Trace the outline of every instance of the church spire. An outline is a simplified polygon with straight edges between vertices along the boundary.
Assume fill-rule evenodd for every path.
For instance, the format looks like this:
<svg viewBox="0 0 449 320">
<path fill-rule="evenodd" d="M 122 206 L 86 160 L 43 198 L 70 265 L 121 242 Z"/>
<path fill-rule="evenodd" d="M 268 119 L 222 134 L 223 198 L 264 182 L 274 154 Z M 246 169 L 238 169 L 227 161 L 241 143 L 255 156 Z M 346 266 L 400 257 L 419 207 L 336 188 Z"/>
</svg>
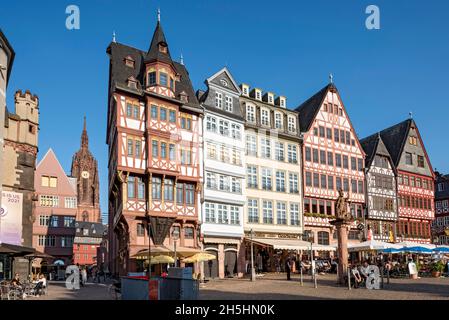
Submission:
<svg viewBox="0 0 449 320">
<path fill-rule="evenodd" d="M 86 126 L 86 118 L 84 115 L 84 123 L 83 130 L 81 138 L 81 147 L 87 149 L 88 149 L 88 138 Z"/>
</svg>

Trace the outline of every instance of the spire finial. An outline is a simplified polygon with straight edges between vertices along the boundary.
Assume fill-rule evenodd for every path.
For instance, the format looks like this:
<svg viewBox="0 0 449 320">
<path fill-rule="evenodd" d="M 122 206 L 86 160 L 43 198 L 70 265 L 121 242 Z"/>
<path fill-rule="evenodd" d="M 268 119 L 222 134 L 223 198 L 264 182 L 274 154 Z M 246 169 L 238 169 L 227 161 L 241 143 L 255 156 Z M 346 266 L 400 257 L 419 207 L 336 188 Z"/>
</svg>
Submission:
<svg viewBox="0 0 449 320">
<path fill-rule="evenodd" d="M 330 84 L 333 84 L 333 74 L 331 73 L 330 72 L 329 77 Z"/>
<path fill-rule="evenodd" d="M 88 140 L 87 129 L 86 120 L 86 116 L 84 116 L 83 132 L 82 133 L 81 140 L 81 144 L 82 148 L 88 148 Z"/>
<path fill-rule="evenodd" d="M 411 110 L 409 113 L 409 118 L 412 119 L 413 119 L 413 113 Z"/>
<path fill-rule="evenodd" d="M 184 65 L 184 62 L 183 55 L 181 52 L 180 60 L 180 64 L 183 65 Z"/>
<path fill-rule="evenodd" d="M 116 34 L 114 30 L 113 33 L 113 38 L 112 40 L 115 44 L 116 42 Z"/>
<path fill-rule="evenodd" d="M 161 16 L 160 12 L 160 8 L 158 8 L 157 13 L 157 21 L 160 22 L 160 14 Z"/>
</svg>

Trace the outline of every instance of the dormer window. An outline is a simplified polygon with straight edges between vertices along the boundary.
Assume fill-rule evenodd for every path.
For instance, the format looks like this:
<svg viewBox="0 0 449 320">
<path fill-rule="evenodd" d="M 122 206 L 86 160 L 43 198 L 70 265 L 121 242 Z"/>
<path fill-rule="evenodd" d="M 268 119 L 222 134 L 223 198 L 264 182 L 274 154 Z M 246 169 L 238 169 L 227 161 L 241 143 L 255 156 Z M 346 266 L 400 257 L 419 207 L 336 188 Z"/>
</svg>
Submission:
<svg viewBox="0 0 449 320">
<path fill-rule="evenodd" d="M 151 86 L 156 85 L 156 73 L 155 71 L 148 73 L 148 85 Z"/>
<path fill-rule="evenodd" d="M 159 43 L 159 52 L 163 53 L 167 53 L 167 46 L 165 44 L 161 43 L 160 45 Z"/>
<path fill-rule="evenodd" d="M 137 89 L 137 80 L 133 77 L 132 76 L 127 79 L 127 86 L 130 88 Z"/>
<path fill-rule="evenodd" d="M 179 95 L 180 100 L 185 103 L 188 103 L 188 96 L 186 92 L 184 91 L 182 91 Z"/>
<path fill-rule="evenodd" d="M 261 92 L 260 91 L 256 91 L 256 98 L 257 100 L 261 100 Z"/>
<path fill-rule="evenodd" d="M 280 107 L 286 108 L 284 107 L 286 107 L 286 103 L 284 98 L 281 98 L 280 101 Z"/>
<path fill-rule="evenodd" d="M 127 56 L 125 59 L 125 62 L 126 66 L 130 67 L 134 69 L 135 65 L 135 61 L 131 56 Z"/>
<path fill-rule="evenodd" d="M 159 78 L 160 82 L 160 85 L 163 86 L 167 87 L 168 83 L 168 77 L 167 73 L 160 72 Z"/>
<path fill-rule="evenodd" d="M 273 102 L 273 96 L 272 95 L 268 95 L 268 101 L 271 105 Z"/>
<path fill-rule="evenodd" d="M 243 94 L 247 96 L 248 94 L 248 89 L 249 88 L 245 87 L 243 89 Z"/>
</svg>

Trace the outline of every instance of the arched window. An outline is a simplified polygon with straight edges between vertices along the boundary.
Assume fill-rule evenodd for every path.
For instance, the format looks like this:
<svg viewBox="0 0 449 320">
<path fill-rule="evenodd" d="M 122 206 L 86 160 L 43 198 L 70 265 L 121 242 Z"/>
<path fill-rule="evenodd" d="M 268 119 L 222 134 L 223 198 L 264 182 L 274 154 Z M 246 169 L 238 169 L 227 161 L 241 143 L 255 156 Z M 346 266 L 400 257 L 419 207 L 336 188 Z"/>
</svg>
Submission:
<svg viewBox="0 0 449 320">
<path fill-rule="evenodd" d="M 329 233 L 324 231 L 319 231 L 318 234 L 318 244 L 321 245 L 329 245 Z"/>
</svg>

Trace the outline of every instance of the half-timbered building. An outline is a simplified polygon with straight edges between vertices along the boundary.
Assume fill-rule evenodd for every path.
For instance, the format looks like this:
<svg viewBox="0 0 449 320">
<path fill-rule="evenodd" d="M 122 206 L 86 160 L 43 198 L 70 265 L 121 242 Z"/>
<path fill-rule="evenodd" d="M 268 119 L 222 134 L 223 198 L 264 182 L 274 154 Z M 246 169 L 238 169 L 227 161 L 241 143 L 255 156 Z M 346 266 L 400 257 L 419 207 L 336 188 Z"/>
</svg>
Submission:
<svg viewBox="0 0 449 320">
<path fill-rule="evenodd" d="M 447 174 L 445 175 L 438 172 L 435 172 L 436 179 L 435 184 L 435 218 L 432 223 L 432 239 L 435 244 L 448 245 L 449 243 L 449 175 Z"/>
<path fill-rule="evenodd" d="M 377 133 L 361 140 L 360 142 L 366 154 L 366 159 L 365 163 L 366 169 L 366 193 L 367 197 L 366 216 L 366 233 L 368 240 L 377 240 L 389 242 L 395 242 L 395 238 L 396 222 L 398 218 L 397 209 L 397 196 L 396 171 L 390 155 L 379 133 Z"/>
<path fill-rule="evenodd" d="M 335 202 L 338 197 L 338 190 L 342 189 L 349 200 L 353 217 L 362 221 L 365 201 L 364 153 L 337 88 L 334 84 L 330 83 L 298 107 L 300 129 L 303 137 L 303 151 L 304 212 L 305 228 L 312 236 L 314 244 L 328 245 L 337 241 L 332 226 L 329 221 L 335 218 Z M 349 240 L 359 240 L 359 232 L 354 229 L 349 231 Z M 319 252 L 320 255 L 328 256 L 328 252 Z"/>
<path fill-rule="evenodd" d="M 173 61 L 159 18 L 148 51 L 142 51 L 113 41 L 107 49 L 110 60 L 110 67 L 107 142 L 109 146 L 109 195 L 110 259 L 112 272 L 122 274 L 128 271 L 144 271 L 144 261 L 135 259 L 140 250 L 147 249 L 150 241 L 153 252 L 166 248 L 173 250 L 176 240 L 179 254 L 193 254 L 199 247 L 198 217 L 200 209 L 200 194 L 202 183 L 202 112 L 192 87 L 188 72 L 184 64 Z M 150 218 L 151 239 L 149 241 L 145 223 Z"/>
<path fill-rule="evenodd" d="M 209 277 L 242 276 L 244 271 L 244 251 L 242 246 L 243 234 L 243 206 L 245 202 L 244 120 L 239 103 L 240 90 L 228 69 L 223 68 L 205 81 L 207 88 L 206 92 L 198 92 L 199 99 L 204 109 L 204 149 L 204 201 L 202 206 L 201 231 L 204 250 L 218 257 L 210 263 L 205 264 L 204 276 Z"/>
<path fill-rule="evenodd" d="M 417 126 L 413 119 L 408 119 L 404 121 L 380 132 L 382 139 L 390 154 L 398 175 L 397 180 L 398 188 L 397 193 L 398 199 L 399 217 L 396 234 L 397 241 L 412 241 L 422 243 L 430 243 L 431 239 L 431 223 L 434 218 L 434 173 L 422 139 Z"/>
<path fill-rule="evenodd" d="M 258 270 L 263 271 L 276 271 L 276 263 L 283 269 L 284 263 L 289 253 L 291 242 L 298 243 L 303 230 L 301 164 L 301 157 L 298 120 L 297 113 L 287 108 L 287 99 L 283 96 L 275 97 L 274 93 L 270 92 L 263 93 L 260 88 L 251 88 L 245 84 L 240 85 L 242 93 L 240 103 L 245 119 L 246 169 L 246 202 L 244 212 L 244 228 L 246 243 L 247 262 L 251 260 L 250 251 L 251 238 L 257 245 L 254 254 Z"/>
</svg>

